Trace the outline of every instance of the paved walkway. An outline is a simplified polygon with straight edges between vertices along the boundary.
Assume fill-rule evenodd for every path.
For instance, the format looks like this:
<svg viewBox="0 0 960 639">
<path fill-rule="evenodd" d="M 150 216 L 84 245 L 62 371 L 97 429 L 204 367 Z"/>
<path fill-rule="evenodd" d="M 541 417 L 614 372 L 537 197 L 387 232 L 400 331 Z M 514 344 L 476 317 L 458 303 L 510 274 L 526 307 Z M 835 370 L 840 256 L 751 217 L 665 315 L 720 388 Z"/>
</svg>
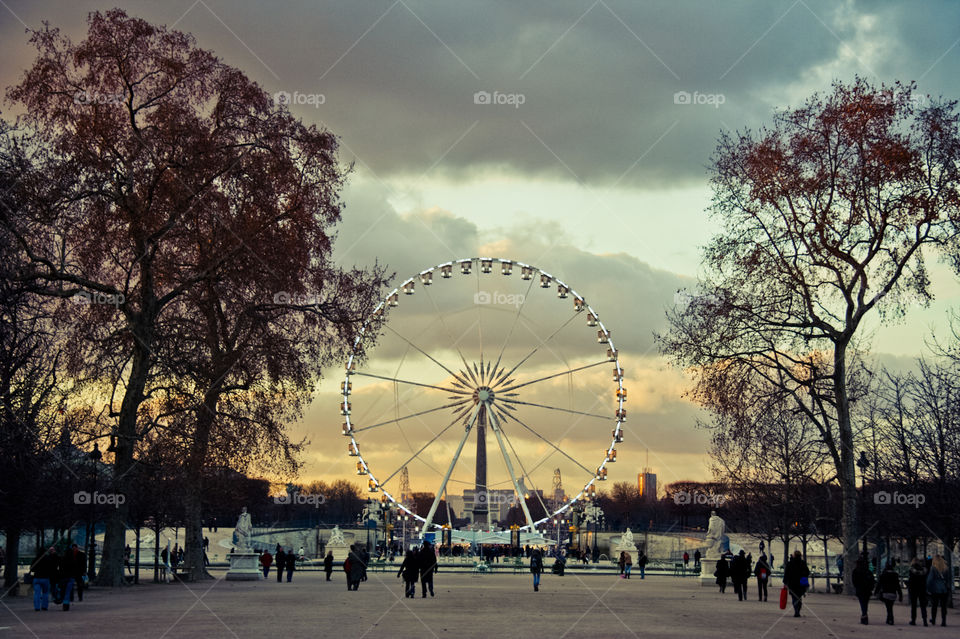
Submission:
<svg viewBox="0 0 960 639">
<path fill-rule="evenodd" d="M 881 602 L 872 603 L 871 626 L 860 626 L 857 603 L 849 597 L 821 594 L 810 595 L 799 620 L 779 610 L 772 593 L 769 603 L 739 602 L 731 592 L 721 596 L 714 588 L 700 588 L 694 580 L 669 577 L 624 580 L 608 576 L 544 575 L 540 592 L 534 594 L 530 575 L 477 575 L 441 573 L 436 576 L 436 598 L 404 599 L 400 581 L 388 573 L 373 573 L 357 592 L 347 592 L 342 572 L 327 584 L 319 572 L 295 574 L 293 583 L 211 581 L 188 588 L 181 584 L 136 586 L 118 590 L 95 590 L 65 613 L 53 605 L 48 612 L 36 613 L 27 597 L 0 600 L 0 639 L 19 637 L 123 637 L 248 638 L 293 637 L 440 638 L 483 637 L 587 637 L 594 639 L 641 637 L 711 638 L 716 637 L 820 638 L 825 637 L 956 637 L 960 616 L 947 617 L 954 627 L 917 629 L 906 625 L 910 609 L 898 604 L 896 627 L 884 626 Z"/>
</svg>

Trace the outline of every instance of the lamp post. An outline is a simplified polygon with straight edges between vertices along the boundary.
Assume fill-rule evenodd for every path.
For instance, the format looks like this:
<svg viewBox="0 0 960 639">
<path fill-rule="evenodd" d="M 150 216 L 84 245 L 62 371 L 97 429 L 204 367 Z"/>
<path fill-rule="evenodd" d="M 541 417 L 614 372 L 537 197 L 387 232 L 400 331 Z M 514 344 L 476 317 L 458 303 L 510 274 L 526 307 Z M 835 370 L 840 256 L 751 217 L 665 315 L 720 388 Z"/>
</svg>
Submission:
<svg viewBox="0 0 960 639">
<path fill-rule="evenodd" d="M 861 472 L 861 490 L 860 494 L 861 506 L 861 526 L 865 521 L 865 474 L 870 465 L 870 462 L 866 455 L 865 451 L 861 451 L 860 456 L 856 463 Z M 867 542 L 867 536 L 865 530 L 862 538 L 863 548 L 862 552 L 865 557 L 868 553 Z"/>
<path fill-rule="evenodd" d="M 88 578 L 92 581 L 95 577 L 96 564 L 95 555 L 96 551 L 95 538 L 95 513 L 97 478 L 98 465 L 102 459 L 102 454 L 99 450 L 98 444 L 95 441 L 93 449 L 87 456 L 90 461 L 92 466 L 92 474 L 93 484 L 90 496 L 89 525 L 88 543 L 89 547 L 87 556 L 88 560 L 88 568 L 87 566 Z"/>
</svg>

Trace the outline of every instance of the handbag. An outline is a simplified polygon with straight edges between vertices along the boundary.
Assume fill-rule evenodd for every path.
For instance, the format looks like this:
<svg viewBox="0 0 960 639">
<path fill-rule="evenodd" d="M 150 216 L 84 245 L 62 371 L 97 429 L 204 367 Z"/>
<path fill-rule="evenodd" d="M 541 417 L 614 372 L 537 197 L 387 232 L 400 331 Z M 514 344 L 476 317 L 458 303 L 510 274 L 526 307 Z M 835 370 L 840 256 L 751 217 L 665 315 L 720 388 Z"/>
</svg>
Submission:
<svg viewBox="0 0 960 639">
<path fill-rule="evenodd" d="M 800 585 L 805 588 L 809 586 L 809 581 L 807 577 L 801 577 L 800 581 Z"/>
<path fill-rule="evenodd" d="M 779 607 L 782 610 L 786 608 L 788 595 L 788 590 L 786 586 L 783 586 L 780 593 Z"/>
<path fill-rule="evenodd" d="M 891 601 L 895 601 L 897 598 L 897 594 L 892 592 L 884 592 L 882 593 L 881 594 L 881 598 L 885 600 Z"/>
</svg>

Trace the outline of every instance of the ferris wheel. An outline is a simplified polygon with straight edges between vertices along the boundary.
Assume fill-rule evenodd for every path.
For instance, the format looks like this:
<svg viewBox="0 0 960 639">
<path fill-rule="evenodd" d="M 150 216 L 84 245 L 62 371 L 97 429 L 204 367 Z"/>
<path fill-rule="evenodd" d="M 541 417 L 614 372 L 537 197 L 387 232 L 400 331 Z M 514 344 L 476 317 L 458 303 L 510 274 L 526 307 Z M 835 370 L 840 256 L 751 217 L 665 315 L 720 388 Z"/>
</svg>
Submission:
<svg viewBox="0 0 960 639">
<path fill-rule="evenodd" d="M 348 454 L 356 459 L 357 475 L 367 476 L 368 490 L 421 522 L 424 533 L 453 520 L 451 504 L 462 498 L 464 510 L 475 527 L 487 526 L 517 506 L 522 513 L 523 528 L 533 532 L 543 523 L 557 520 L 578 501 L 596 496 L 596 484 L 607 479 L 608 465 L 617 461 L 617 444 L 623 441 L 623 425 L 626 420 L 624 374 L 610 331 L 584 297 L 565 282 L 532 265 L 508 259 L 479 257 L 450 261 L 426 269 L 405 280 L 379 303 L 348 354 L 341 390 L 342 434 L 349 439 Z M 409 495 L 400 494 L 401 480 L 410 470 L 422 494 L 433 494 L 426 515 L 417 513 Z M 572 496 L 544 493 L 561 467 L 565 478 L 579 487 Z M 375 336 L 372 322 L 383 328 Z"/>
</svg>

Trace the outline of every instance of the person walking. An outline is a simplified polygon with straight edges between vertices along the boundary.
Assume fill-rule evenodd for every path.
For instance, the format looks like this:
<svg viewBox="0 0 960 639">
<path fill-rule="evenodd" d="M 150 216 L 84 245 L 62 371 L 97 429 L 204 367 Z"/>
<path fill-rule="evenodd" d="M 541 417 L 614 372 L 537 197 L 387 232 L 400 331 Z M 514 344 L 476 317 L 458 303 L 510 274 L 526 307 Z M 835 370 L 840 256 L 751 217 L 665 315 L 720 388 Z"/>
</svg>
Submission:
<svg viewBox="0 0 960 639">
<path fill-rule="evenodd" d="M 415 598 L 416 586 L 419 574 L 419 569 L 416 556 L 412 550 L 408 550 L 400 567 L 397 574 L 398 578 L 402 576 L 404 583 L 405 598 Z"/>
<path fill-rule="evenodd" d="M 753 571 L 757 581 L 758 597 L 758 601 L 766 602 L 768 597 L 768 585 L 771 572 L 765 555 L 761 555 Z"/>
<path fill-rule="evenodd" d="M 809 569 L 806 563 L 803 559 L 801 551 L 797 550 L 788 562 L 784 571 L 783 582 L 790 593 L 794 610 L 794 617 L 800 617 L 800 611 L 802 607 L 802 599 L 809 585 Z"/>
<path fill-rule="evenodd" d="M 721 556 L 717 562 L 714 574 L 720 593 L 725 593 L 726 585 L 730 570 L 725 557 Z"/>
<path fill-rule="evenodd" d="M 420 575 L 422 598 L 425 598 L 429 587 L 430 596 L 434 597 L 433 578 L 437 568 L 436 556 L 434 552 L 432 544 L 428 541 L 424 541 L 418 554 L 418 563 Z"/>
<path fill-rule="evenodd" d="M 911 561 L 907 581 L 907 588 L 911 609 L 911 619 L 908 625 L 916 625 L 916 617 L 918 604 L 921 612 L 921 618 L 924 626 L 927 626 L 927 594 L 926 590 L 927 570 L 925 565 L 918 557 L 914 557 Z"/>
<path fill-rule="evenodd" d="M 33 577 L 34 611 L 48 610 L 51 585 L 51 580 L 56 579 L 58 566 L 55 549 L 50 547 L 36 558 L 31 567 Z"/>
<path fill-rule="evenodd" d="M 276 548 L 275 559 L 277 570 L 277 582 L 282 583 L 283 572 L 286 564 L 286 554 L 282 547 L 278 544 Z"/>
<path fill-rule="evenodd" d="M 625 565 L 626 565 L 625 561 L 626 553 L 625 551 L 621 551 L 618 559 L 618 563 L 619 573 L 622 578 L 625 571 Z"/>
<path fill-rule="evenodd" d="M 69 611 L 74 588 L 76 583 L 74 576 L 74 568 L 69 549 L 62 555 L 58 555 L 57 559 L 56 592 L 55 603 L 62 605 L 64 611 Z"/>
<path fill-rule="evenodd" d="M 746 599 L 745 585 L 749 577 L 749 566 L 746 559 L 744 550 L 740 550 L 738 554 L 732 560 L 730 566 L 730 577 L 738 597 L 738 601 L 742 601 Z"/>
<path fill-rule="evenodd" d="M 689 552 L 685 551 L 682 556 L 684 568 L 685 569 L 688 567 L 690 558 Z"/>
<path fill-rule="evenodd" d="M 699 549 L 696 549 L 694 555 L 694 568 L 699 568 L 701 565 L 701 557 L 702 557 L 701 553 Z"/>
<path fill-rule="evenodd" d="M 541 550 L 539 548 L 535 548 L 531 553 L 530 558 L 530 570 L 533 576 L 533 588 L 536 593 L 539 589 L 539 585 L 543 568 L 543 559 Z"/>
<path fill-rule="evenodd" d="M 649 561 L 645 551 L 641 550 L 638 557 L 637 563 L 640 573 L 641 579 L 645 579 L 645 568 Z"/>
<path fill-rule="evenodd" d="M 632 567 L 633 563 L 631 554 L 628 552 L 624 552 L 624 577 L 630 580 Z"/>
<path fill-rule="evenodd" d="M 367 570 L 370 558 L 370 553 L 365 545 L 361 547 L 360 546 L 358 554 L 361 560 L 362 564 L 362 568 L 361 581 L 367 581 Z"/>
<path fill-rule="evenodd" d="M 946 626 L 946 611 L 951 592 L 952 580 L 949 574 L 948 567 L 943 556 L 938 554 L 934 556 L 927 576 L 926 587 L 931 606 L 930 623 L 935 626 L 938 606 L 941 612 L 941 626 Z"/>
<path fill-rule="evenodd" d="M 128 574 L 132 574 L 131 561 L 132 554 L 132 550 L 129 544 L 127 544 L 124 549 L 123 557 L 124 561 L 124 565 Z"/>
<path fill-rule="evenodd" d="M 875 588 L 875 577 L 870 569 L 866 557 L 862 556 L 858 558 L 853 571 L 852 580 L 856 596 L 859 602 L 861 611 L 861 616 L 860 623 L 864 625 L 868 625 L 868 605 Z"/>
<path fill-rule="evenodd" d="M 877 580 L 876 592 L 884 603 L 887 611 L 886 622 L 889 625 L 894 625 L 893 607 L 896 600 L 903 601 L 903 595 L 901 587 L 899 574 L 895 571 L 892 560 L 888 560 L 885 565 L 884 569 Z"/>
<path fill-rule="evenodd" d="M 260 559 L 260 563 L 263 571 L 264 579 L 267 579 L 269 574 L 270 569 L 273 562 L 273 555 L 267 550 L 261 555 Z M 278 571 L 283 569 L 278 566 Z"/>
<path fill-rule="evenodd" d="M 324 571 L 326 575 L 326 581 L 330 581 L 333 568 L 333 564 L 334 560 L 332 551 L 328 551 L 327 555 L 325 556 L 323 564 L 324 566 Z"/>
<path fill-rule="evenodd" d="M 364 570 L 361 554 L 355 544 L 350 546 L 350 550 L 345 566 L 345 571 L 347 572 L 348 590 L 358 590 L 359 586 Z"/>
<path fill-rule="evenodd" d="M 291 583 L 293 574 L 296 568 L 296 564 L 297 556 L 293 552 L 293 547 L 289 548 L 285 557 L 286 581 Z"/>
</svg>

